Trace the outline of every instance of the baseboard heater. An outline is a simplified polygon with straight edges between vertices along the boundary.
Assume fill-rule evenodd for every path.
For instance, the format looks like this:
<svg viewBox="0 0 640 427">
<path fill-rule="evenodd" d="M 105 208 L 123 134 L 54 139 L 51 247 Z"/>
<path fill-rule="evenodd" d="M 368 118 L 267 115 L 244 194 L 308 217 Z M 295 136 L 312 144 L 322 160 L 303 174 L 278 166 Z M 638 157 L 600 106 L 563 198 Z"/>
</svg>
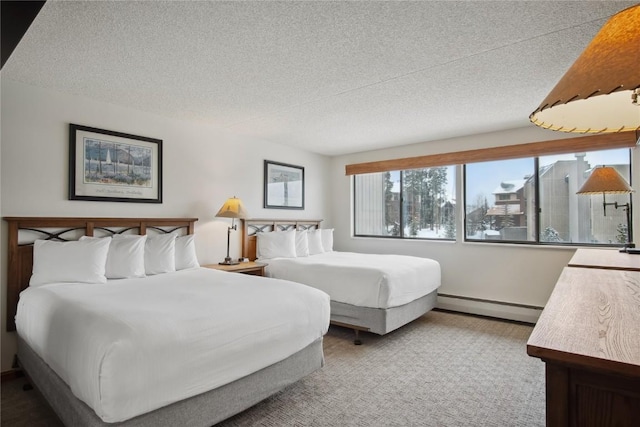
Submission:
<svg viewBox="0 0 640 427">
<path fill-rule="evenodd" d="M 438 298 L 436 308 L 453 311 L 475 314 L 492 317 L 529 323 L 536 323 L 544 307 L 539 306 L 529 305 L 469 297 L 457 295 L 445 294 L 438 294 Z"/>
</svg>

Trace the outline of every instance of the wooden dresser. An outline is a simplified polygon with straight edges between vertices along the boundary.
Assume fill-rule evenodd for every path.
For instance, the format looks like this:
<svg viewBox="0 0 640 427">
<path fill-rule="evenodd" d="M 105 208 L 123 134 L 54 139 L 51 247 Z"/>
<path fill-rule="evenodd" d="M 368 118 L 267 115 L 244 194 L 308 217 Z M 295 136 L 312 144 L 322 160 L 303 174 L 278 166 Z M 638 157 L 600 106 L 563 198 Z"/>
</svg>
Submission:
<svg viewBox="0 0 640 427">
<path fill-rule="evenodd" d="M 527 354 L 542 359 L 546 369 L 546 426 L 640 426 L 640 270 L 640 255 L 628 255 L 609 250 L 579 249 L 561 275 L 527 343 Z"/>
<path fill-rule="evenodd" d="M 598 249 L 578 249 L 567 265 L 571 267 L 592 268 L 612 270 L 640 271 L 640 255 L 623 253 L 616 250 Z"/>
</svg>

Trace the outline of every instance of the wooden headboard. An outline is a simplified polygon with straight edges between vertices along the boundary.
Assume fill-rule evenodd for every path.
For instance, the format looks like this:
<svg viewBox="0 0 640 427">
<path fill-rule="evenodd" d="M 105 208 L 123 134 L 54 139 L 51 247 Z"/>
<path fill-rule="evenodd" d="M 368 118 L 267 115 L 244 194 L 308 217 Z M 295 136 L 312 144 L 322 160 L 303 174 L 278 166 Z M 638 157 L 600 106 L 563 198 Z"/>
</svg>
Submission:
<svg viewBox="0 0 640 427">
<path fill-rule="evenodd" d="M 314 229 L 319 229 L 322 220 L 296 220 L 274 219 L 244 219 L 243 224 L 242 256 L 253 261 L 257 258 L 257 239 L 256 234 L 262 232 L 281 231 L 285 231 L 293 229 L 299 230 Z"/>
<path fill-rule="evenodd" d="M 33 242 L 38 239 L 61 241 L 70 241 L 77 240 L 82 236 L 104 236 L 118 234 L 132 234 L 145 235 L 148 231 L 152 230 L 158 233 L 169 233 L 181 230 L 184 234 L 193 234 L 196 218 L 86 218 L 64 217 L 6 217 L 4 219 L 8 224 L 7 307 L 6 313 L 7 317 L 6 327 L 9 332 L 15 330 L 15 317 L 20 292 L 28 287 L 33 265 Z"/>
</svg>

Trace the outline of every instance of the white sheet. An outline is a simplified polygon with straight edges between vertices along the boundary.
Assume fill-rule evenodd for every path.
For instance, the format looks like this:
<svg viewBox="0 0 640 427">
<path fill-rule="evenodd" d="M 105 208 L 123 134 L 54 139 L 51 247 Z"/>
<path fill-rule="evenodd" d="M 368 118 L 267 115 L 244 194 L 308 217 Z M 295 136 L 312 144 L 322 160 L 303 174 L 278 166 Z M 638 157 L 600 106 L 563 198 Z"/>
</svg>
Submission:
<svg viewBox="0 0 640 427">
<path fill-rule="evenodd" d="M 325 293 L 296 283 L 200 268 L 142 278 L 110 281 L 106 284 L 53 284 L 25 290 L 21 293 L 16 320 L 18 333 L 70 387 L 74 395 L 92 407 L 100 418 L 107 422 L 121 421 L 231 382 L 286 358 L 323 336 L 327 332 L 329 321 L 329 298 Z"/>
<path fill-rule="evenodd" d="M 276 258 L 260 260 L 269 264 L 264 271 L 271 277 L 299 282 L 324 291 L 330 295 L 331 300 L 363 307 L 380 308 L 388 308 L 403 305 L 430 293 L 439 287 L 441 282 L 441 272 L 439 263 L 431 259 L 408 256 L 367 254 L 333 251 L 306 257 L 290 258 Z"/>
</svg>

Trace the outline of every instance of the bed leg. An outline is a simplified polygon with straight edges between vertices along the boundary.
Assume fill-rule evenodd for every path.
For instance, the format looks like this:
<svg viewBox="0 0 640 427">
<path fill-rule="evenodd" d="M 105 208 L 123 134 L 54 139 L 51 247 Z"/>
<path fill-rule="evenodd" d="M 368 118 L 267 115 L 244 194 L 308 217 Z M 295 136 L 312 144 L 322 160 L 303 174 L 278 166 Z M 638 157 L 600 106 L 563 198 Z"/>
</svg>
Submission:
<svg viewBox="0 0 640 427">
<path fill-rule="evenodd" d="M 355 334 L 354 345 L 361 345 L 362 343 L 359 337 L 359 331 L 358 329 L 354 329 Z"/>
<path fill-rule="evenodd" d="M 20 369 L 19 373 L 18 371 L 18 376 L 22 377 L 23 375 L 24 377 L 24 371 L 20 365 L 20 363 L 17 354 L 15 354 L 13 359 L 12 368 L 15 369 Z M 22 386 L 23 391 L 29 391 L 33 389 L 33 385 L 29 382 L 27 382 Z M 27 381 L 29 381 L 29 378 L 27 376 Z"/>
<path fill-rule="evenodd" d="M 13 369 L 17 369 L 21 368 L 19 362 L 19 360 L 17 354 L 14 354 L 14 355 L 11 368 Z"/>
</svg>

